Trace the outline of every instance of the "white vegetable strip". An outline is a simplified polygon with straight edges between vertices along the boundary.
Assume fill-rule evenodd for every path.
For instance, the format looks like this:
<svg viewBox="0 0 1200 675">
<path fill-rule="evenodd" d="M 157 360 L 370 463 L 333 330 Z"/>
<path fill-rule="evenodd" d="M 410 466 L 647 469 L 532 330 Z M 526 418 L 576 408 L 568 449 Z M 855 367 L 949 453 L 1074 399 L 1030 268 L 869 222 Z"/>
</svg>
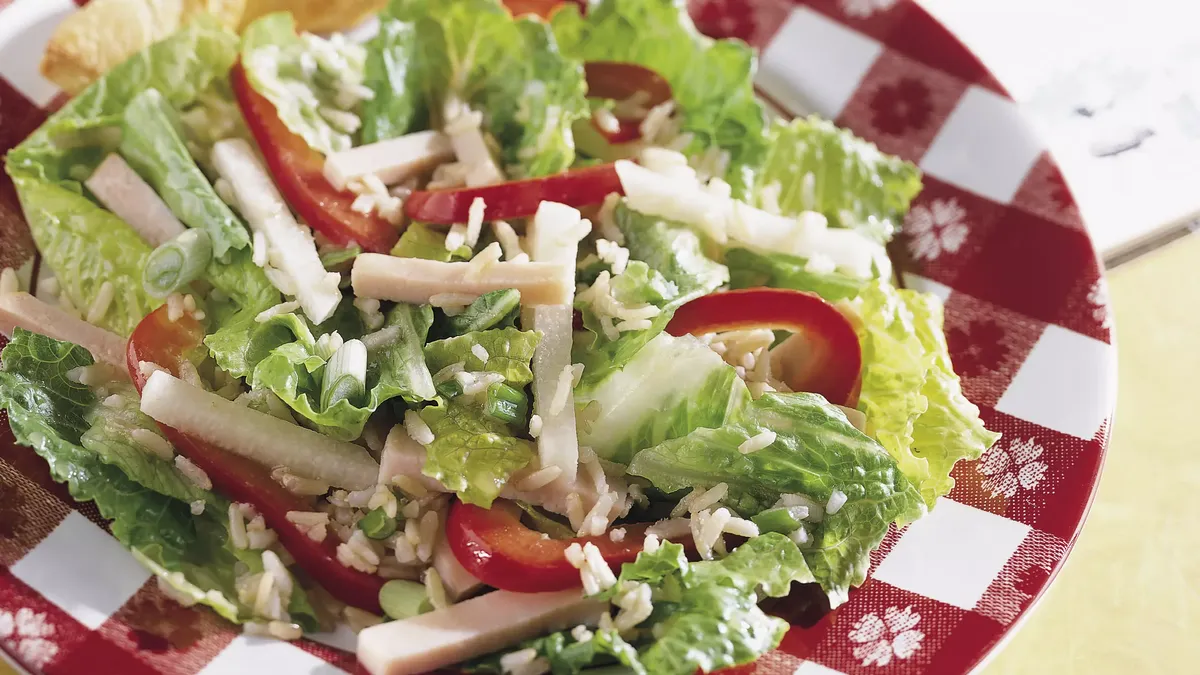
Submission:
<svg viewBox="0 0 1200 675">
<path fill-rule="evenodd" d="M 342 442 L 227 400 L 215 394 L 191 385 L 162 371 L 157 371 L 148 378 L 142 393 L 141 410 L 158 422 L 196 436 L 217 446 L 270 467 L 282 466 L 295 475 L 347 489 L 362 489 L 374 485 L 380 468 L 366 451 L 357 445 Z"/>
<path fill-rule="evenodd" d="M 359 634 L 357 655 L 360 662 L 371 675 L 406 675 L 428 672 L 501 649 L 548 632 L 567 629 L 579 624 L 594 622 L 608 601 L 584 598 L 578 589 L 548 593 L 520 593 L 497 591 L 409 619 L 382 624 L 365 629 Z"/>
<path fill-rule="evenodd" d="M 541 467 L 556 466 L 563 471 L 558 481 L 571 485 L 576 479 L 579 457 L 574 398 L 573 394 L 568 388 L 565 404 L 556 413 L 552 412 L 552 403 L 559 387 L 560 375 L 571 363 L 572 331 L 573 311 L 571 305 L 534 305 L 523 310 L 523 326 L 543 334 L 536 348 L 532 362 L 534 413 L 541 419 L 541 426 L 536 440 Z"/>
<path fill-rule="evenodd" d="M 126 340 L 118 335 L 88 323 L 38 299 L 25 292 L 0 294 L 0 333 L 11 337 L 14 328 L 18 327 L 59 340 L 75 343 L 87 349 L 96 360 L 113 366 L 122 373 L 126 373 Z"/>
<path fill-rule="evenodd" d="M 446 537 L 442 536 L 437 539 L 433 555 L 433 566 L 438 572 L 447 595 L 451 602 L 457 602 L 483 588 L 483 583 L 463 567 L 459 562 L 451 549 Z"/>
<path fill-rule="evenodd" d="M 119 154 L 111 153 L 84 183 L 100 202 L 128 224 L 151 246 L 156 247 L 183 233 L 186 229 L 152 187 L 141 178 L 125 161 Z"/>
<path fill-rule="evenodd" d="M 577 236 L 582 219 L 579 210 L 564 204 L 543 200 L 539 205 L 534 217 L 530 220 L 526 230 L 526 251 L 534 262 L 558 263 L 569 270 L 570 279 L 573 286 L 579 240 Z"/>
<path fill-rule="evenodd" d="M 878 244 L 849 229 L 830 229 L 822 216 L 812 212 L 793 218 L 772 214 L 744 203 L 711 193 L 694 180 L 660 174 L 626 160 L 616 161 L 616 170 L 630 206 L 640 212 L 684 222 L 699 227 L 721 244 L 731 239 L 752 248 L 768 251 L 782 252 L 807 257 L 822 254 L 833 260 L 840 269 L 863 278 L 871 276 L 873 263 L 887 267 L 886 254 Z"/>
<path fill-rule="evenodd" d="M 429 130 L 410 134 L 328 155 L 324 167 L 324 175 L 331 185 L 340 190 L 346 190 L 352 180 L 371 174 L 375 175 L 386 185 L 394 185 L 455 157 L 449 137 L 440 132 Z"/>
<path fill-rule="evenodd" d="M 355 259 L 351 277 L 356 297 L 426 304 L 435 296 L 450 293 L 478 296 L 491 291 L 512 288 L 519 290 L 523 306 L 547 304 L 569 304 L 574 290 L 573 272 L 564 272 L 562 265 L 531 262 L 495 262 L 469 280 L 465 278 L 470 262 L 444 262 L 411 258 L 400 258 L 381 254 L 365 253 Z"/>
<path fill-rule="evenodd" d="M 263 232 L 271 249 L 270 262 L 292 281 L 296 297 L 308 318 L 315 323 L 320 323 L 332 315 L 342 297 L 339 287 L 340 275 L 324 271 L 311 232 L 296 221 L 269 175 L 261 165 L 248 143 L 241 139 L 230 139 L 215 143 L 212 152 L 212 160 L 221 174 L 232 186 L 244 216 L 253 230 Z"/>
</svg>

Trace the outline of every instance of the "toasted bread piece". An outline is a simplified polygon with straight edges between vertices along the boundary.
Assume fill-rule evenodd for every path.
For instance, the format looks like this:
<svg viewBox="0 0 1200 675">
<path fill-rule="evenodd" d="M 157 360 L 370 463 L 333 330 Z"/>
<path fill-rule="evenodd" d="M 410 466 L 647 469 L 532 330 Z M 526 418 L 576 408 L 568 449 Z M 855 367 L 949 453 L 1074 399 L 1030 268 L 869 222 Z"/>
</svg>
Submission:
<svg viewBox="0 0 1200 675">
<path fill-rule="evenodd" d="M 93 0 L 80 10 L 69 15 L 57 28 L 48 45 L 41 64 L 42 74 L 71 95 L 77 94 L 107 71 L 142 49 L 174 32 L 199 12 L 207 12 L 232 29 L 236 29 L 242 21 L 248 0 Z"/>
<path fill-rule="evenodd" d="M 246 8 L 243 18 L 242 27 L 260 16 L 276 11 L 290 11 L 295 18 L 299 30 L 315 33 L 324 33 L 349 30 L 357 26 L 371 15 L 380 11 L 388 4 L 388 0 L 246 0 Z"/>
</svg>

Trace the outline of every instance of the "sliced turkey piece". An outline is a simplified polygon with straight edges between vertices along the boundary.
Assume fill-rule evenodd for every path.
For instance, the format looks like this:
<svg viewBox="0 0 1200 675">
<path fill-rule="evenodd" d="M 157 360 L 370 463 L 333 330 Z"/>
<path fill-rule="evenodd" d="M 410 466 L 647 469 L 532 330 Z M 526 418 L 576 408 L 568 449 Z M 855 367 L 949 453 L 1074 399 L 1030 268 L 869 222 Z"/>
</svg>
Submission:
<svg viewBox="0 0 1200 675">
<path fill-rule="evenodd" d="M 324 175 L 331 185 L 340 190 L 346 190 L 351 181 L 373 173 L 386 185 L 392 185 L 418 175 L 454 158 L 454 150 L 447 135 L 437 131 L 430 130 L 410 134 L 354 148 L 327 156 L 324 167 Z"/>
<path fill-rule="evenodd" d="M 378 466 L 363 447 L 335 439 L 236 403 L 179 379 L 163 371 L 157 371 L 150 376 L 143 388 L 140 407 L 144 413 L 161 423 L 271 468 L 282 466 L 295 475 L 352 490 L 362 489 L 374 485 L 379 472 Z"/>
<path fill-rule="evenodd" d="M 451 549 L 446 538 L 442 535 L 435 547 L 433 557 L 433 566 L 437 571 L 449 599 L 453 602 L 458 602 L 464 598 L 473 595 L 484 587 L 483 582 L 474 576 L 461 565 Z"/>
<path fill-rule="evenodd" d="M 111 211 L 128 224 L 151 246 L 156 247 L 183 233 L 186 229 L 152 187 L 133 170 L 119 154 L 111 153 L 107 157 L 84 183 L 87 187 L 107 209 Z"/>
<path fill-rule="evenodd" d="M 120 336 L 98 327 L 40 300 L 25 292 L 0 294 L 0 332 L 11 338 L 15 326 L 61 341 L 74 343 L 88 350 L 97 361 L 113 366 L 121 373 L 127 373 L 126 362 L 126 340 Z"/>
<path fill-rule="evenodd" d="M 467 262 L 445 262 L 368 253 L 356 257 L 352 270 L 353 291 L 357 297 L 421 304 L 430 303 L 431 299 L 442 294 L 454 294 L 475 297 L 491 291 L 513 288 L 519 290 L 523 306 L 547 304 L 570 304 L 574 291 L 573 283 L 559 264 L 530 262 L 496 262 L 481 268 Z M 477 274 L 467 274 L 474 269 Z"/>
<path fill-rule="evenodd" d="M 582 624 L 594 624 L 606 606 L 606 601 L 584 598 L 578 589 L 548 593 L 519 593 L 496 591 L 446 608 L 407 619 L 369 627 L 359 634 L 357 657 L 371 675 L 408 675 L 428 672 L 500 650 L 546 633 L 570 628 Z"/>
</svg>

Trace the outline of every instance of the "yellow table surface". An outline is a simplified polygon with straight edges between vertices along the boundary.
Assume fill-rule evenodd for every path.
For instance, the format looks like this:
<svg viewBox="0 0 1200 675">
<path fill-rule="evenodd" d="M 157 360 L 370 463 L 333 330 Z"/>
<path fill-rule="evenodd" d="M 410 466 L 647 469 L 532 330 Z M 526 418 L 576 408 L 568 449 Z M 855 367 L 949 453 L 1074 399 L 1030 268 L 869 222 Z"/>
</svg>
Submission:
<svg viewBox="0 0 1200 675">
<path fill-rule="evenodd" d="M 1009 644 L 983 671 L 983 675 L 1074 674 L 1182 675 L 1200 673 L 1200 255 L 1200 235 L 1191 235 L 1110 271 L 1109 282 L 1115 313 L 1119 367 L 1117 415 L 1099 492 L 1081 536 L 1059 577 Z"/>
</svg>

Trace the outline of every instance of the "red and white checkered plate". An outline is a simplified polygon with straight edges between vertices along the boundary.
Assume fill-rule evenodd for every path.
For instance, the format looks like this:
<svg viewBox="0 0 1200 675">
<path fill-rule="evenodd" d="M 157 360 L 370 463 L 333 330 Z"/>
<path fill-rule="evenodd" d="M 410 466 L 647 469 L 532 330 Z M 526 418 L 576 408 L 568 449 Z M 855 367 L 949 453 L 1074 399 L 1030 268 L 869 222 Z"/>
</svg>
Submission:
<svg viewBox="0 0 1200 675">
<path fill-rule="evenodd" d="M 912 0 L 691 0 L 699 28 L 712 35 L 739 37 L 761 49 L 759 90 L 783 112 L 817 112 L 921 166 L 926 182 L 892 251 L 907 284 L 940 295 L 946 302 L 946 335 L 967 396 L 981 407 L 988 428 L 1003 432 L 1003 439 L 979 461 L 957 465 L 955 490 L 930 515 L 904 530 L 891 532 L 873 558 L 872 576 L 843 606 L 812 623 L 800 608 L 775 608 L 796 623 L 778 650 L 739 672 L 778 675 L 965 673 L 974 670 L 1000 645 L 1051 582 L 1078 533 L 1094 492 L 1106 447 L 1115 397 L 1115 356 L 1106 288 L 1094 250 L 1059 170 L 1005 91 L 971 53 Z M 148 573 L 111 538 L 93 506 L 73 502 L 31 450 L 14 446 L 6 423 L 0 437 L 0 648 L 32 673 L 133 673 L 354 672 L 353 654 L 307 640 L 295 644 L 246 638 L 211 612 L 180 607 L 160 594 Z M 44 119 L 59 92 L 36 73 L 43 44 L 56 23 L 76 6 L 74 0 L 0 0 L 0 154 L 18 143 Z M 35 251 L 8 178 L 0 176 L 0 264 L 33 272 Z"/>
</svg>

